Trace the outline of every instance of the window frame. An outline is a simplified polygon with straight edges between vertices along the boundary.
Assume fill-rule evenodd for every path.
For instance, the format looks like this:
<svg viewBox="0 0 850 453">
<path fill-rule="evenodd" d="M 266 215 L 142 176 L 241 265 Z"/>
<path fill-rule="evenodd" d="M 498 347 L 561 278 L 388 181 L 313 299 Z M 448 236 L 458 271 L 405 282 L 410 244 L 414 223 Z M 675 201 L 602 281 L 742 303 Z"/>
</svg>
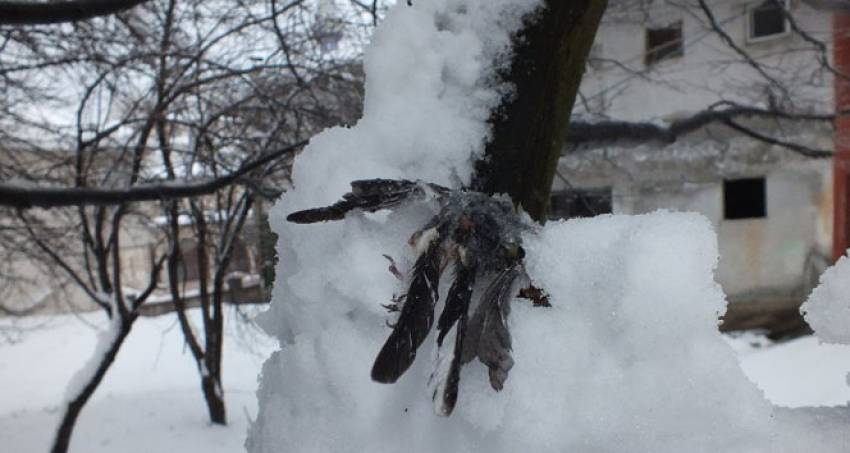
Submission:
<svg viewBox="0 0 850 453">
<path fill-rule="evenodd" d="M 765 220 L 769 218 L 768 201 L 768 179 L 766 175 L 757 175 L 753 176 L 746 176 L 730 178 L 724 178 L 721 183 L 722 197 L 722 217 L 723 221 L 740 221 Z M 753 184 L 751 183 L 759 183 L 761 191 L 759 196 L 761 204 L 759 211 L 760 215 L 743 215 L 737 214 L 734 216 L 730 216 L 729 195 L 729 185 Z M 740 204 L 736 204 L 734 207 L 736 214 L 742 211 Z M 741 190 L 740 185 L 737 190 Z"/>
<path fill-rule="evenodd" d="M 677 20 L 669 23 L 665 26 L 653 27 L 646 27 L 644 30 L 644 49 L 643 62 L 645 67 L 651 67 L 666 61 L 684 57 L 684 25 L 682 20 Z M 670 41 L 665 44 L 650 48 L 650 34 L 654 31 L 658 31 L 678 28 L 678 51 L 673 51 L 669 54 L 662 56 L 652 56 L 659 49 L 676 41 Z"/>
<path fill-rule="evenodd" d="M 759 1 L 748 4 L 746 8 L 745 21 L 746 25 L 745 36 L 747 44 L 754 44 L 783 38 L 789 36 L 791 32 L 790 24 L 787 17 L 783 17 L 784 32 L 757 37 L 753 36 L 754 28 L 754 11 L 761 6 L 770 0 L 759 0 Z M 786 11 L 790 11 L 790 0 L 778 0 Z"/>
</svg>

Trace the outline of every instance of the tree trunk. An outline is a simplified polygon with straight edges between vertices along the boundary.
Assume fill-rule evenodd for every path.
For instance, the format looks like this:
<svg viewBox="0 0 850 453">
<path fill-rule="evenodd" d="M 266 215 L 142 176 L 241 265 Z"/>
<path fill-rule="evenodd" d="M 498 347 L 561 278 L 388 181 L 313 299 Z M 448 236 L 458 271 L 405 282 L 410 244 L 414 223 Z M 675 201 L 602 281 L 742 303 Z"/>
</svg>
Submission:
<svg viewBox="0 0 850 453">
<path fill-rule="evenodd" d="M 202 389 L 209 413 L 210 421 L 215 424 L 227 425 L 225 402 L 224 402 L 221 384 L 219 377 L 210 373 L 202 378 Z"/>
<path fill-rule="evenodd" d="M 608 0 L 547 0 L 544 11 L 530 19 L 514 39 L 514 56 L 510 68 L 501 75 L 503 79 L 514 84 L 514 93 L 491 118 L 493 137 L 486 147 L 484 160 L 477 162 L 473 183 L 473 189 L 491 194 L 506 193 L 533 218 L 541 223 L 545 221 L 551 187 L 586 60 L 603 12 Z"/>
<path fill-rule="evenodd" d="M 131 330 L 133 319 L 122 321 L 118 334 L 103 356 L 90 380 L 85 385 L 80 393 L 68 402 L 66 410 L 63 415 L 51 449 L 51 453 L 66 453 L 69 447 L 73 430 L 77 419 L 82 409 L 93 394 L 113 362 L 123 342 Z M 112 316 L 120 316 L 117 312 Z"/>
</svg>

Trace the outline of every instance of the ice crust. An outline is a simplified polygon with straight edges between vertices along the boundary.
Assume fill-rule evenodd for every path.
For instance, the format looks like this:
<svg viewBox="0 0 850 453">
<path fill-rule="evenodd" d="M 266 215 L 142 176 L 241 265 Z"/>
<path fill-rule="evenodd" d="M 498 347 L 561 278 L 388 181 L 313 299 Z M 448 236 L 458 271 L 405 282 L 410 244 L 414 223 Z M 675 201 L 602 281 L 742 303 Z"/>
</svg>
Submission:
<svg viewBox="0 0 850 453">
<path fill-rule="evenodd" d="M 493 74 L 523 13 L 531 11 L 538 2 L 521 0 L 470 1 L 432 0 L 394 7 L 377 33 L 366 60 L 367 86 L 365 116 L 353 129 L 332 129 L 317 136 L 294 164 L 294 187 L 272 211 L 280 258 L 272 306 L 261 320 L 266 330 L 280 340 L 281 348 L 264 365 L 258 393 L 259 413 L 246 442 L 249 452 L 423 452 L 755 452 L 850 452 L 849 409 L 775 409 L 741 371 L 734 352 L 719 336 L 716 320 L 725 307 L 724 295 L 712 276 L 718 259 L 715 233 L 706 219 L 696 214 L 657 213 L 641 216 L 609 216 L 552 223 L 524 236 L 529 276 L 549 292 L 552 308 L 534 308 L 527 300 L 515 299 L 510 320 L 515 363 L 502 393 L 489 387 L 486 367 L 476 361 L 463 368 L 457 406 L 451 418 L 435 416 L 427 383 L 434 366 L 435 333 L 425 340 L 412 367 L 396 384 L 382 385 L 369 380 L 373 360 L 390 331 L 386 324 L 394 318 L 381 306 L 406 289 L 388 270 L 384 253 L 393 257 L 402 270 L 410 269 L 414 256 L 406 240 L 433 215 L 433 205 L 409 205 L 392 212 L 350 215 L 345 221 L 311 225 L 286 224 L 284 217 L 295 210 L 329 204 L 348 191 L 350 180 L 373 177 L 418 179 L 454 186 L 469 180 L 472 156 L 479 154 L 488 134 L 486 120 L 505 88 L 493 85 Z"/>
</svg>

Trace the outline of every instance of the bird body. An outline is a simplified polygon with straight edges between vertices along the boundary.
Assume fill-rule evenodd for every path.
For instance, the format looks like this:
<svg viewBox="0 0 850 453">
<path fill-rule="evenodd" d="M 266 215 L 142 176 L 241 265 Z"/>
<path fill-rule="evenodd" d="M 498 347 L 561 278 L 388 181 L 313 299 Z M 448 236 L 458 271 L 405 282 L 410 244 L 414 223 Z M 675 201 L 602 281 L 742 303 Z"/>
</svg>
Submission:
<svg viewBox="0 0 850 453">
<path fill-rule="evenodd" d="M 511 338 L 507 320 L 510 313 L 510 304 L 516 292 L 515 283 L 524 272 L 522 265 L 524 254 L 521 244 L 522 233 L 531 229 L 528 220 L 517 213 L 510 200 L 477 192 L 451 189 L 420 181 L 374 179 L 351 182 L 352 191 L 333 205 L 292 213 L 287 218 L 290 222 L 305 223 L 342 219 L 349 212 L 356 210 L 370 212 L 394 208 L 406 201 L 436 199 L 440 210 L 418 231 L 413 233 L 409 241 L 417 256 L 411 272 L 408 290 L 392 331 L 377 355 L 371 373 L 372 380 L 382 383 L 395 383 L 415 360 L 417 350 L 425 340 L 434 322 L 435 308 L 438 302 L 441 273 L 452 263 L 454 277 L 437 323 L 437 363 L 430 379 L 435 412 L 444 416 L 450 415 L 457 401 L 461 367 L 476 357 L 489 368 L 490 387 L 498 391 L 502 389 L 514 362 L 511 355 Z M 479 282 L 483 289 L 476 301 L 475 287 Z"/>
</svg>

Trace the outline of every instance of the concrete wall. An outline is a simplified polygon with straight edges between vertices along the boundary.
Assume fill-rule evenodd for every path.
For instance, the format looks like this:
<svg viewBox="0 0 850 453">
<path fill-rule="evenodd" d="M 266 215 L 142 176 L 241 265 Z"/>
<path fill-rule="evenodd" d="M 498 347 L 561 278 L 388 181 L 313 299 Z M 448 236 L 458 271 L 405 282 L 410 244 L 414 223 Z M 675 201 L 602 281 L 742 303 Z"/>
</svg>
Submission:
<svg viewBox="0 0 850 453">
<path fill-rule="evenodd" d="M 732 301 L 800 301 L 808 291 L 830 256 L 832 220 L 831 160 L 801 158 L 784 151 L 739 138 L 730 141 L 734 151 L 722 150 L 716 144 L 701 142 L 700 153 L 688 159 L 676 160 L 683 144 L 660 148 L 648 153 L 636 153 L 630 148 L 612 148 L 572 153 L 562 158 L 554 187 L 555 191 L 573 188 L 611 188 L 613 212 L 617 214 L 642 214 L 660 209 L 700 212 L 711 221 L 717 232 L 721 258 L 716 273 L 716 278 Z M 766 177 L 766 218 L 724 220 L 723 180 L 747 177 Z"/>
<path fill-rule="evenodd" d="M 35 244 L 23 239 L 29 252 L 14 253 L 8 262 L 0 264 L 4 269 L 0 283 L 0 294 L 3 298 L 3 306 L 14 312 L 28 312 L 33 310 L 38 313 L 46 313 L 95 310 L 99 308 L 91 299 L 72 279 L 66 272 L 54 264 L 42 254 Z M 150 273 L 152 248 L 160 245 L 161 237 L 153 228 L 139 221 L 137 217 L 127 217 L 123 224 L 121 235 L 122 285 L 126 290 L 142 290 L 148 285 Z M 88 279 L 83 263 L 84 259 L 78 248 L 78 239 L 74 236 L 61 243 L 63 247 L 55 249 L 82 279 Z M 54 210 L 39 210 L 38 214 L 41 220 L 58 231 L 72 227 Z M 42 256 L 40 261 L 33 256 Z"/>
<path fill-rule="evenodd" d="M 721 256 L 716 276 L 732 301 L 802 300 L 830 255 L 832 220 L 831 161 L 810 159 L 743 137 L 722 126 L 713 126 L 683 138 L 671 145 L 655 144 L 612 146 L 564 151 L 554 189 L 612 187 L 613 213 L 639 214 L 661 209 L 698 212 L 710 219 L 717 231 Z M 580 89 L 585 101 L 575 106 L 575 118 L 662 122 L 688 115 L 723 100 L 764 107 L 781 92 L 710 29 L 705 16 L 695 0 L 683 1 L 622 2 L 614 0 L 606 13 L 591 56 L 595 61 L 590 67 Z M 714 15 L 738 47 L 763 64 L 769 76 L 782 84 L 794 108 L 823 112 L 832 110 L 832 77 L 818 65 L 819 53 L 794 32 L 759 42 L 747 40 L 747 7 L 757 3 L 737 0 L 707 0 Z M 723 179 L 766 177 L 767 213 L 766 218 L 731 220 L 723 219 Z M 650 65 L 644 64 L 646 28 L 665 26 L 681 20 L 684 54 Z M 775 134 L 825 149 L 832 149 L 832 132 L 828 127 L 749 121 L 748 125 L 768 135 Z M 797 24 L 813 37 L 830 43 L 830 13 L 815 11 L 799 0 L 790 0 L 790 9 Z"/>
<path fill-rule="evenodd" d="M 576 113 L 587 113 L 588 109 L 612 118 L 634 121 L 659 120 L 701 110 L 719 100 L 731 100 L 749 104 L 766 104 L 771 83 L 749 65 L 710 28 L 706 19 L 695 0 L 638 2 L 612 0 L 605 15 L 591 54 L 596 63 L 590 66 L 580 89 L 587 103 L 577 103 Z M 768 75 L 786 87 L 796 106 L 807 106 L 828 111 L 832 105 L 832 76 L 817 65 L 819 52 L 795 32 L 757 42 L 747 40 L 747 7 L 759 1 L 725 0 L 706 0 L 717 21 L 741 49 L 764 65 Z M 644 64 L 646 28 L 664 26 L 681 20 L 684 46 L 684 54 L 648 66 Z M 824 41 L 828 47 L 831 42 L 831 14 L 814 10 L 799 0 L 790 0 L 790 8 L 796 23 L 812 37 Z"/>
</svg>

